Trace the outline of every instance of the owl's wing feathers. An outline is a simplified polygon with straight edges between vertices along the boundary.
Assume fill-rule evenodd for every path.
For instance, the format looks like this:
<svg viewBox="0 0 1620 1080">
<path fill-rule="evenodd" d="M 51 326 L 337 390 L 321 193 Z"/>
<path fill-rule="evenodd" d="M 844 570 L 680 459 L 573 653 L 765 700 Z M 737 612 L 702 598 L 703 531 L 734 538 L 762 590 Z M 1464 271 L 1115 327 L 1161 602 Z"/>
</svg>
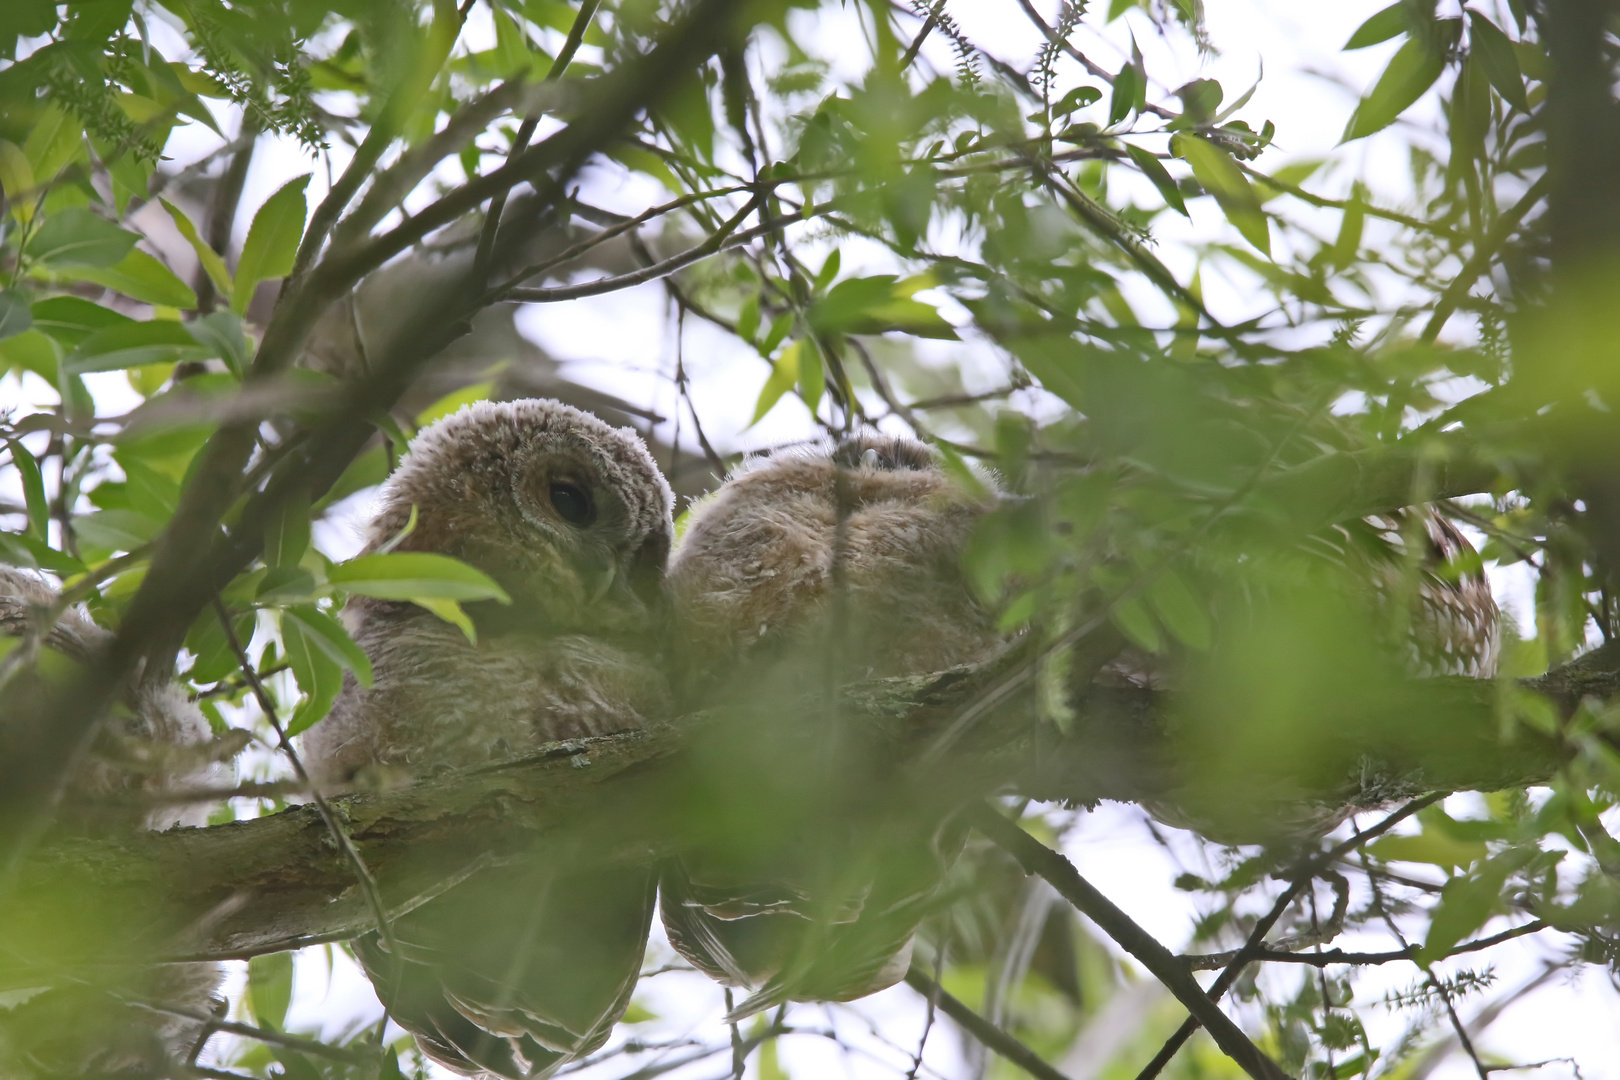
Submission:
<svg viewBox="0 0 1620 1080">
<path fill-rule="evenodd" d="M 394 1019 L 423 1040 L 424 1050 L 447 1067 L 468 1072 L 481 1068 L 512 1078 L 540 1076 L 603 1045 L 627 1006 L 639 973 L 653 909 L 653 875 L 645 868 L 557 875 L 539 865 L 486 869 L 391 926 L 403 954 L 396 962 L 373 933 L 357 942 L 357 955 Z"/>
</svg>

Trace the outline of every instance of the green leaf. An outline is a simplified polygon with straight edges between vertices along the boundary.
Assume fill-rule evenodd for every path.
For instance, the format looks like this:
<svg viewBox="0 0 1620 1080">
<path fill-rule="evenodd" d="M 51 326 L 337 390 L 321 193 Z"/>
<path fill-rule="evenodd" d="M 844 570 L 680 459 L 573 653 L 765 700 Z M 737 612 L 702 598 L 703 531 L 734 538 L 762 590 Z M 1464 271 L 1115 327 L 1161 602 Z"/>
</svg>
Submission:
<svg viewBox="0 0 1620 1080">
<path fill-rule="evenodd" d="M 760 298 L 756 292 L 748 296 L 741 306 L 736 324 L 738 336 L 752 344 L 757 336 L 761 321 Z"/>
<path fill-rule="evenodd" d="M 893 331 L 940 339 L 956 339 L 956 331 L 933 307 L 911 298 L 913 282 L 898 282 L 893 274 L 843 280 L 809 308 L 806 319 L 816 334 L 875 334 Z"/>
<path fill-rule="evenodd" d="M 93 333 L 111 326 L 127 324 L 134 321 L 127 316 L 82 298 L 71 296 L 59 296 L 37 301 L 32 306 L 34 326 L 69 348 L 76 346 Z"/>
<path fill-rule="evenodd" d="M 455 600 L 443 599 L 417 598 L 414 602 L 433 613 L 443 620 L 457 626 L 462 631 L 469 642 L 476 645 L 477 641 L 476 627 Z"/>
<path fill-rule="evenodd" d="M 301 734 L 327 715 L 343 687 L 343 669 L 324 650 L 311 644 L 297 620 L 284 617 L 281 624 L 282 639 L 288 662 L 304 698 L 286 725 L 288 736 Z"/>
<path fill-rule="evenodd" d="M 49 518 L 49 506 L 45 492 L 42 472 L 36 458 L 19 440 L 9 440 L 8 445 L 23 486 L 30 535 L 41 541 L 47 540 Z"/>
<path fill-rule="evenodd" d="M 42 540 L 30 535 L 20 535 L 0 532 L 0 560 L 15 566 L 45 569 L 61 575 L 83 574 L 86 568 L 81 562 L 71 556 L 53 549 Z"/>
<path fill-rule="evenodd" d="M 1009 342 L 1009 346 L 1028 372 L 1047 390 L 1084 413 L 1083 389 L 1078 377 L 1077 362 L 1081 347 L 1072 338 L 1055 336 L 1023 338 Z"/>
<path fill-rule="evenodd" d="M 1215 197 L 1228 219 L 1251 244 L 1266 255 L 1270 255 L 1269 222 L 1257 195 L 1233 157 L 1225 150 L 1198 136 L 1183 133 L 1172 136 L 1171 149 L 1187 161 L 1200 184 Z"/>
<path fill-rule="evenodd" d="M 219 309 L 183 325 L 192 338 L 212 356 L 220 358 L 237 378 L 244 376 L 249 361 L 247 340 L 243 332 L 240 316 L 227 309 Z"/>
<path fill-rule="evenodd" d="M 268 198 L 256 213 L 238 264 L 231 302 L 232 308 L 239 314 L 245 311 L 259 282 L 284 277 L 290 273 L 303 232 L 307 213 L 305 190 L 310 178 L 307 174 L 289 182 Z"/>
<path fill-rule="evenodd" d="M 1426 968 L 1445 956 L 1453 947 L 1474 934 L 1503 906 L 1503 888 L 1511 869 L 1510 864 L 1501 859 L 1492 859 L 1474 874 L 1454 878 L 1443 887 L 1440 899 L 1431 918 L 1426 939 L 1415 958 L 1418 964 Z"/>
<path fill-rule="evenodd" d="M 91 268 L 68 268 L 62 276 L 101 285 L 143 303 L 188 310 L 197 307 L 197 299 L 193 290 L 176 276 L 166 265 L 146 252 L 135 248 L 114 266 Z"/>
<path fill-rule="evenodd" d="M 79 154 L 83 146 L 83 127 L 76 115 L 53 105 L 47 106 L 35 119 L 23 148 L 38 184 L 48 183 Z"/>
<path fill-rule="evenodd" d="M 324 653 L 327 657 L 344 669 L 354 673 L 357 682 L 368 690 L 374 682 L 370 660 L 338 620 L 311 605 L 300 605 L 285 609 L 282 614 L 284 627 L 289 619 L 296 624 L 305 642 Z"/>
<path fill-rule="evenodd" d="M 288 951 L 252 957 L 249 961 L 248 972 L 249 999 L 253 1010 L 253 1014 L 259 1025 L 280 1031 L 291 1001 L 293 977 L 293 954 Z"/>
<path fill-rule="evenodd" d="M 132 250 L 139 236 L 120 228 L 85 207 L 72 207 L 50 215 L 29 240 L 27 253 L 36 262 L 45 267 L 109 267 L 120 263 Z"/>
<path fill-rule="evenodd" d="M 132 551 L 154 540 L 162 532 L 162 523 L 142 513 L 132 510 L 112 509 L 78 517 L 73 520 L 74 531 L 82 539 L 98 547 L 113 551 Z"/>
<path fill-rule="evenodd" d="M 1138 146 L 1126 144 L 1126 151 L 1132 161 L 1154 185 L 1169 206 L 1190 219 L 1190 215 L 1178 186 L 1158 158 L 1150 152 Z"/>
<path fill-rule="evenodd" d="M 1462 871 L 1487 855 L 1485 843 L 1460 841 L 1438 830 L 1430 828 L 1415 836 L 1387 836 L 1376 841 L 1367 847 L 1367 852 L 1380 860 L 1425 863 Z"/>
<path fill-rule="evenodd" d="M 1381 130 L 1392 123 L 1433 85 L 1445 67 L 1443 54 L 1415 36 L 1401 46 L 1373 88 L 1358 105 L 1347 124 L 1341 143 L 1361 138 Z"/>
<path fill-rule="evenodd" d="M 19 290 L 7 289 L 0 292 L 0 340 L 31 330 L 33 322 L 32 312 L 26 295 Z"/>
<path fill-rule="evenodd" d="M 1157 625 L 1144 602 L 1139 597 L 1131 597 L 1115 603 L 1112 609 L 1112 618 L 1115 624 L 1130 641 L 1146 651 L 1157 654 L 1163 646 Z"/>
<path fill-rule="evenodd" d="M 215 683 L 239 669 L 239 662 L 214 608 L 207 607 L 187 631 L 184 647 L 196 658 L 186 678 L 197 684 Z M 252 639 L 256 618 L 253 610 L 235 616 L 233 627 L 238 640 L 245 648 Z"/>
<path fill-rule="evenodd" d="M 311 525 L 308 493 L 301 489 L 283 501 L 276 516 L 266 527 L 264 560 L 267 565 L 277 567 L 297 566 L 309 547 Z"/>
<path fill-rule="evenodd" d="M 159 319 L 143 322 L 126 322 L 95 332 L 85 339 L 63 361 L 64 370 L 74 374 L 122 369 L 160 363 L 173 363 L 206 358 L 211 352 L 202 347 L 183 325 L 177 322 Z"/>
<path fill-rule="evenodd" d="M 347 592 L 382 599 L 419 602 L 424 599 L 475 600 L 493 599 L 503 603 L 511 602 L 506 593 L 488 576 L 459 560 L 439 554 L 412 552 L 363 555 L 333 566 L 328 576 L 331 583 Z"/>
<path fill-rule="evenodd" d="M 1471 57 L 1477 58 L 1491 84 L 1505 100 L 1520 111 L 1529 112 L 1529 106 L 1518 62 L 1512 42 L 1492 21 L 1479 12 L 1469 9 Z"/>
<path fill-rule="evenodd" d="M 1063 115 L 1072 112 L 1100 101 L 1102 97 L 1102 92 L 1097 86 L 1083 85 L 1074 88 L 1067 92 L 1057 103 L 1052 106 L 1053 115 Z"/>
<path fill-rule="evenodd" d="M 1410 22 L 1406 12 L 1404 0 L 1399 1 L 1377 12 L 1363 23 L 1352 35 L 1343 47 L 1343 51 L 1351 51 L 1377 44 L 1409 31 Z"/>
<path fill-rule="evenodd" d="M 20 222 L 26 225 L 33 218 L 36 185 L 32 168 L 24 151 L 15 144 L 7 140 L 0 139 L 0 194 L 4 195 L 12 212 Z"/>
<path fill-rule="evenodd" d="M 1113 126 L 1124 120 L 1135 106 L 1140 92 L 1145 91 L 1145 87 L 1140 86 L 1141 76 L 1134 65 L 1126 64 L 1114 79 L 1109 112 L 1109 125 Z"/>
<path fill-rule="evenodd" d="M 812 414 L 816 412 L 825 390 L 825 372 L 820 351 L 813 342 L 809 342 L 799 351 L 799 373 L 797 383 L 800 395 Z"/>
<path fill-rule="evenodd" d="M 415 419 L 416 428 L 423 428 L 436 421 L 448 416 L 473 403 L 488 399 L 494 388 L 492 380 L 468 385 L 441 398 L 419 414 Z"/>
<path fill-rule="evenodd" d="M 794 341 L 787 346 L 773 363 L 772 370 L 758 397 L 753 417 L 747 427 L 752 427 L 767 415 L 782 397 L 798 383 L 800 356 L 803 346 L 802 341 Z"/>
<path fill-rule="evenodd" d="M 1147 598 L 1165 628 L 1182 643 L 1196 650 L 1208 650 L 1213 643 L 1214 630 L 1207 611 L 1181 577 L 1173 569 L 1167 568 L 1158 573 L 1148 586 L 1146 592 Z"/>
<path fill-rule="evenodd" d="M 767 358 L 786 337 L 792 327 L 794 317 L 792 312 L 784 312 L 774 319 L 764 341 L 758 344 L 757 348 L 760 355 Z"/>
<path fill-rule="evenodd" d="M 194 225 L 184 213 L 167 200 L 160 201 L 181 234 L 185 238 L 199 258 L 200 263 L 220 295 L 230 297 L 232 289 L 232 279 L 223 258 L 200 237 Z"/>
<path fill-rule="evenodd" d="M 837 277 L 841 267 L 841 250 L 835 248 L 829 255 L 816 275 L 814 286 L 817 291 L 824 291 L 829 288 Z"/>
</svg>

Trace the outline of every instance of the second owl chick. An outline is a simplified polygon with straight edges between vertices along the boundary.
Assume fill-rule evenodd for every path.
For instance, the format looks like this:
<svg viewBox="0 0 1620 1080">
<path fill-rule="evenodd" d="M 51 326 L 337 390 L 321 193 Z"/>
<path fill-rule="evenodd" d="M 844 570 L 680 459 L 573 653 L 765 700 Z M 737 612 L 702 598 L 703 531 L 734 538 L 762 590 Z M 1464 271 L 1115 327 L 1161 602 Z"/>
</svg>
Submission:
<svg viewBox="0 0 1620 1080">
<path fill-rule="evenodd" d="M 843 619 L 841 642 L 849 679 L 935 671 L 987 658 L 1001 643 L 991 614 L 973 596 L 960 567 L 961 553 L 976 522 L 993 505 L 993 497 L 971 491 L 946 474 L 936 453 L 917 441 L 872 433 L 853 436 L 830 451 L 790 452 L 747 464 L 711 496 L 693 507 L 691 523 L 671 561 L 669 577 L 680 666 L 687 685 L 704 691 L 736 661 L 824 633 L 833 618 Z"/>
<path fill-rule="evenodd" d="M 772 809 L 771 821 L 735 831 L 673 862 L 662 875 L 662 916 L 669 939 L 688 960 L 720 982 L 757 990 L 739 1014 L 790 999 L 845 1000 L 883 989 L 905 975 L 914 928 L 930 906 L 955 843 L 936 834 L 936 824 L 883 808 L 883 754 L 856 745 L 826 731 L 821 714 L 788 704 L 817 698 L 801 691 L 825 682 L 931 672 L 986 659 L 1003 646 L 991 614 L 975 599 L 960 567 L 961 554 L 975 525 L 997 498 L 952 479 L 933 450 L 913 440 L 863 433 L 832 448 L 779 455 L 748 465 L 692 511 L 692 522 L 670 564 L 677 673 L 687 698 L 728 718 L 711 752 L 733 796 L 755 774 L 771 778 L 757 797 Z"/>
</svg>

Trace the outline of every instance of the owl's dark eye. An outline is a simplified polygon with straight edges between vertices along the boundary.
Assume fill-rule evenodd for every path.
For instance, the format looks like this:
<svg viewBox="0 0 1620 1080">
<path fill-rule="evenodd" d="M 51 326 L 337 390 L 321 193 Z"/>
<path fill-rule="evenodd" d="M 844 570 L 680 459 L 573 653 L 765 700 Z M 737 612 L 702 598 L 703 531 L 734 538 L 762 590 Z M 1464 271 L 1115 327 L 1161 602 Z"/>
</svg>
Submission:
<svg viewBox="0 0 1620 1080">
<path fill-rule="evenodd" d="M 580 527 L 588 525 L 594 517 L 594 509 L 591 501 L 585 490 L 574 484 L 563 482 L 553 482 L 549 489 L 549 497 L 552 507 L 562 519 L 570 524 Z"/>
</svg>

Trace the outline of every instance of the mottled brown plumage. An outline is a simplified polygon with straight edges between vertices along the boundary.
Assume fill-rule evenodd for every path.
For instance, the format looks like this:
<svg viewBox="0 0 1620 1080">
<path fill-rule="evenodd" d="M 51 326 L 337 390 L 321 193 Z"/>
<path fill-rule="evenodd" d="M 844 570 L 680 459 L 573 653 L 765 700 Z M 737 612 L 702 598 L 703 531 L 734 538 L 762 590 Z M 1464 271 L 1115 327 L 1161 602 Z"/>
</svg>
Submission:
<svg viewBox="0 0 1620 1080">
<path fill-rule="evenodd" d="M 512 597 L 511 605 L 469 604 L 478 641 L 416 605 L 355 597 L 344 614 L 373 665 L 374 687 L 347 685 L 331 714 L 305 736 L 305 751 L 318 775 L 340 781 L 379 767 L 418 774 L 524 755 L 543 743 L 636 727 L 665 706 L 665 684 L 656 656 L 664 571 L 672 533 L 670 492 L 638 437 L 557 402 L 525 400 L 472 405 L 422 431 L 384 490 L 366 549 L 432 552 L 458 557 L 493 577 Z M 629 1001 L 645 946 L 654 899 L 651 872 L 639 868 L 598 872 L 524 863 L 480 872 L 392 925 L 402 955 L 391 956 L 374 933 L 356 942 L 357 953 L 391 1014 L 435 1060 L 466 1074 L 482 1069 L 513 1077 L 542 1075 L 602 1044 Z"/>
<path fill-rule="evenodd" d="M 859 802 L 863 785 L 884 787 L 881 775 L 859 779 L 861 750 L 799 758 L 800 729 L 820 726 L 821 718 L 782 712 L 795 693 L 826 683 L 934 671 L 987 659 L 1003 645 L 991 615 L 973 596 L 960 567 L 961 553 L 975 524 L 997 498 L 950 478 L 934 451 L 912 440 L 863 433 L 832 448 L 786 453 L 748 464 L 699 506 L 670 564 L 677 669 L 690 704 L 716 705 L 738 725 L 728 743 L 778 744 L 778 752 L 755 748 L 784 791 L 818 761 L 835 774 L 826 779 Z M 717 980 L 757 991 L 739 1014 L 791 999 L 846 1000 L 886 987 L 905 975 L 914 928 L 929 907 L 955 841 L 928 822 L 871 819 L 841 803 L 820 814 L 811 801 L 782 814 L 803 814 L 814 835 L 771 835 L 748 851 L 727 842 L 687 852 L 663 873 L 661 910 L 667 934 L 685 958 Z"/>
<path fill-rule="evenodd" d="M 670 565 L 670 586 L 683 678 L 704 693 L 742 657 L 754 657 L 826 634 L 834 617 L 843 621 L 840 643 L 850 679 L 932 671 L 984 659 L 1000 646 L 992 615 L 973 597 L 960 568 L 961 552 L 978 518 L 993 504 L 993 496 L 974 492 L 945 474 L 934 451 L 913 440 L 870 434 L 852 437 L 831 450 L 788 452 L 747 464 L 712 495 L 693 507 L 691 522 Z"/>
</svg>

